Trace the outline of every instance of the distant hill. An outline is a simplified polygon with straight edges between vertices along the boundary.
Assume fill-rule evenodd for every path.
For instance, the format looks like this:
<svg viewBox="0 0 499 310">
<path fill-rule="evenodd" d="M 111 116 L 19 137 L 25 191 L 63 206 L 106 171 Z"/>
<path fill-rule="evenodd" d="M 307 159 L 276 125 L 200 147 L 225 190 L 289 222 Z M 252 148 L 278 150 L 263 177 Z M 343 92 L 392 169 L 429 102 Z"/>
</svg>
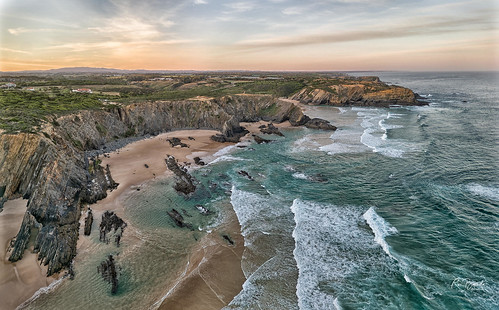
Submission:
<svg viewBox="0 0 499 310">
<path fill-rule="evenodd" d="M 45 70 L 33 70 L 0 72 L 0 74 L 4 75 L 21 74 L 120 74 L 143 73 L 185 73 L 200 72 L 202 71 L 188 70 L 143 70 L 145 69 L 130 70 L 107 68 L 81 67 L 66 67 L 62 68 Z"/>
</svg>

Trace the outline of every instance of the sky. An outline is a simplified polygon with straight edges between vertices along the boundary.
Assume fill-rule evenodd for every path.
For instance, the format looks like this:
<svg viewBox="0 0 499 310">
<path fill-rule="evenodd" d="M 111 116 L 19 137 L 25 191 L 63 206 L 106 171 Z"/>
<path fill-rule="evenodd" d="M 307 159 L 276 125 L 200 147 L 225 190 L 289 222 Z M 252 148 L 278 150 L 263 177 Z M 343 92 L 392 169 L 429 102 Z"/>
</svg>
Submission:
<svg viewBox="0 0 499 310">
<path fill-rule="evenodd" d="M 234 0 L 26 0 L 0 0 L 0 71 L 33 70 L 83 66 L 125 69 L 176 70 L 305 70 L 318 71 L 401 70 L 422 71 L 499 70 L 499 0 L 466 1 L 424 0 Z"/>
</svg>

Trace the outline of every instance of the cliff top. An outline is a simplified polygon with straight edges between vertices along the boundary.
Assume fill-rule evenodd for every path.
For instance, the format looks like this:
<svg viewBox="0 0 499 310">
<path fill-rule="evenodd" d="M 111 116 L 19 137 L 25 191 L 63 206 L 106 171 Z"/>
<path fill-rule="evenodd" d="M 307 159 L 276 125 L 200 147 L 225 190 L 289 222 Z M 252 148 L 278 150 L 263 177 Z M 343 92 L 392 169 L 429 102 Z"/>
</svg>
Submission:
<svg viewBox="0 0 499 310">
<path fill-rule="evenodd" d="M 54 122 L 58 116 L 82 110 L 103 109 L 113 109 L 115 106 L 147 101 L 182 100 L 204 101 L 229 95 L 270 95 L 276 97 L 291 97 L 306 88 L 310 91 L 317 89 L 332 93 L 338 93 L 338 86 L 352 86 L 362 87 L 366 93 L 396 88 L 398 86 L 390 86 L 382 82 L 376 77 L 353 77 L 345 75 L 330 73 L 222 73 L 211 72 L 194 74 L 90 74 L 22 75 L 16 76 L 10 75 L 0 76 L 0 84 L 8 84 L 12 86 L 0 88 L 0 129 L 7 133 L 26 132 L 38 132 L 43 123 Z"/>
</svg>

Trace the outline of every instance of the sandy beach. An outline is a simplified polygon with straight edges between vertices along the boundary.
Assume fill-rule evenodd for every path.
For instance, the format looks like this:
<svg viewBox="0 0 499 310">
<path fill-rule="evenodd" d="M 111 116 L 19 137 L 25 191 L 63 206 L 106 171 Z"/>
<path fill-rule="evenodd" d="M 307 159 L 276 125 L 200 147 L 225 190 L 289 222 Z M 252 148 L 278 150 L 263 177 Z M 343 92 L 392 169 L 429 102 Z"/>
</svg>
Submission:
<svg viewBox="0 0 499 310">
<path fill-rule="evenodd" d="M 0 214 L 0 255 L 2 259 L 0 266 L 0 309 L 10 310 L 14 309 L 24 301 L 28 299 L 39 289 L 48 285 L 57 279 L 54 277 L 46 277 L 46 267 L 40 265 L 35 254 L 31 252 L 33 246 L 25 251 L 23 259 L 15 263 L 8 262 L 9 254 L 7 251 L 10 241 L 17 235 L 25 213 L 27 201 L 19 198 L 5 203 L 3 211 Z"/>
<path fill-rule="evenodd" d="M 165 288 L 163 297 L 152 308 L 165 309 L 219 309 L 228 304 L 240 291 L 245 280 L 241 267 L 241 259 L 244 249 L 244 242 L 236 215 L 229 206 L 222 224 L 206 235 L 195 245 L 188 259 L 189 265 L 176 282 Z M 109 193 L 106 198 L 90 206 L 93 211 L 95 219 L 99 219 L 103 212 L 111 210 L 127 221 L 122 202 L 128 195 L 156 178 L 168 177 L 172 175 L 165 165 L 166 155 L 173 155 L 178 161 L 195 167 L 194 158 L 198 156 L 206 162 L 214 160 L 213 154 L 219 150 L 233 144 L 213 142 L 209 137 L 219 132 L 211 130 L 180 130 L 166 133 L 134 142 L 120 149 L 100 157 L 103 166 L 109 165 L 112 177 L 119 184 L 118 188 Z M 4 246 L 1 253 L 4 260 L 0 269 L 1 280 L 0 285 L 0 298 L 3 302 L 1 309 L 13 309 L 32 296 L 39 289 L 48 285 L 54 281 L 56 277 L 46 278 L 46 270 L 37 263 L 36 255 L 27 250 L 22 261 L 13 264 L 8 261 L 5 251 L 9 242 L 17 233 L 25 211 L 26 201 L 18 199 L 6 203 L 4 210 L 0 215 L 0 241 Z M 80 220 L 80 236 L 77 247 L 78 254 L 74 261 L 75 265 L 81 262 L 92 249 L 91 241 L 83 235 L 84 214 Z M 258 122 L 256 123 L 241 123 L 251 132 L 242 140 L 251 139 L 251 134 L 259 134 L 259 126 L 268 122 Z M 190 147 L 171 146 L 167 139 L 178 138 Z M 232 246 L 222 235 L 229 236 L 234 243 Z M 278 127 L 288 127 L 290 123 L 275 124 Z"/>
</svg>

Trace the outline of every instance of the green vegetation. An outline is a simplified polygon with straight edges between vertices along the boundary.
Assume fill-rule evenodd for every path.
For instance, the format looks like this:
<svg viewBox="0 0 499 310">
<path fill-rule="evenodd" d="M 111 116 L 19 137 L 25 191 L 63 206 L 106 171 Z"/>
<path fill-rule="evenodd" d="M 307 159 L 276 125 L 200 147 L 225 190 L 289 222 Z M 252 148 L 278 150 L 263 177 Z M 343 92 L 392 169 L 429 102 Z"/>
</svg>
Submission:
<svg viewBox="0 0 499 310">
<path fill-rule="evenodd" d="M 31 92 L 16 89 L 12 90 L 0 90 L 0 128 L 8 132 L 31 132 L 36 131 L 43 121 L 50 115 L 60 115 L 66 113 L 74 112 L 79 110 L 100 109 L 103 105 L 100 100 L 101 96 L 92 94 L 84 94 L 60 91 L 56 92 Z"/>
<path fill-rule="evenodd" d="M 18 85 L 13 89 L 0 89 L 0 129 L 9 132 L 37 132 L 43 122 L 50 120 L 54 126 L 59 126 L 55 118 L 61 115 L 82 110 L 99 109 L 110 110 L 115 109 L 116 104 L 125 105 L 137 102 L 161 100 L 182 100 L 200 96 L 218 98 L 226 95 L 245 94 L 263 94 L 278 97 L 288 97 L 305 87 L 322 89 L 329 92 L 336 93 L 332 85 L 365 83 L 369 90 L 375 91 L 389 87 L 384 84 L 366 80 L 361 83 L 358 79 L 339 74 L 329 73 L 309 73 L 229 72 L 230 73 L 214 72 L 194 74 L 114 74 L 110 75 L 100 74 L 42 74 L 38 75 L 0 76 L 0 85 L 10 82 Z M 97 131 L 102 135 L 107 135 L 107 129 L 100 124 L 95 124 Z M 276 112 L 277 107 L 271 106 L 261 112 L 269 115 Z M 80 88 L 90 88 L 92 93 L 76 93 L 71 91 Z M 135 128 L 131 128 L 124 134 L 127 136 L 135 134 Z M 205 109 L 200 101 L 196 109 Z M 78 123 L 84 121 L 75 116 L 74 121 Z M 143 124 L 144 118 L 139 119 L 139 125 Z M 76 140 L 74 144 L 78 146 L 82 143 Z"/>
</svg>

